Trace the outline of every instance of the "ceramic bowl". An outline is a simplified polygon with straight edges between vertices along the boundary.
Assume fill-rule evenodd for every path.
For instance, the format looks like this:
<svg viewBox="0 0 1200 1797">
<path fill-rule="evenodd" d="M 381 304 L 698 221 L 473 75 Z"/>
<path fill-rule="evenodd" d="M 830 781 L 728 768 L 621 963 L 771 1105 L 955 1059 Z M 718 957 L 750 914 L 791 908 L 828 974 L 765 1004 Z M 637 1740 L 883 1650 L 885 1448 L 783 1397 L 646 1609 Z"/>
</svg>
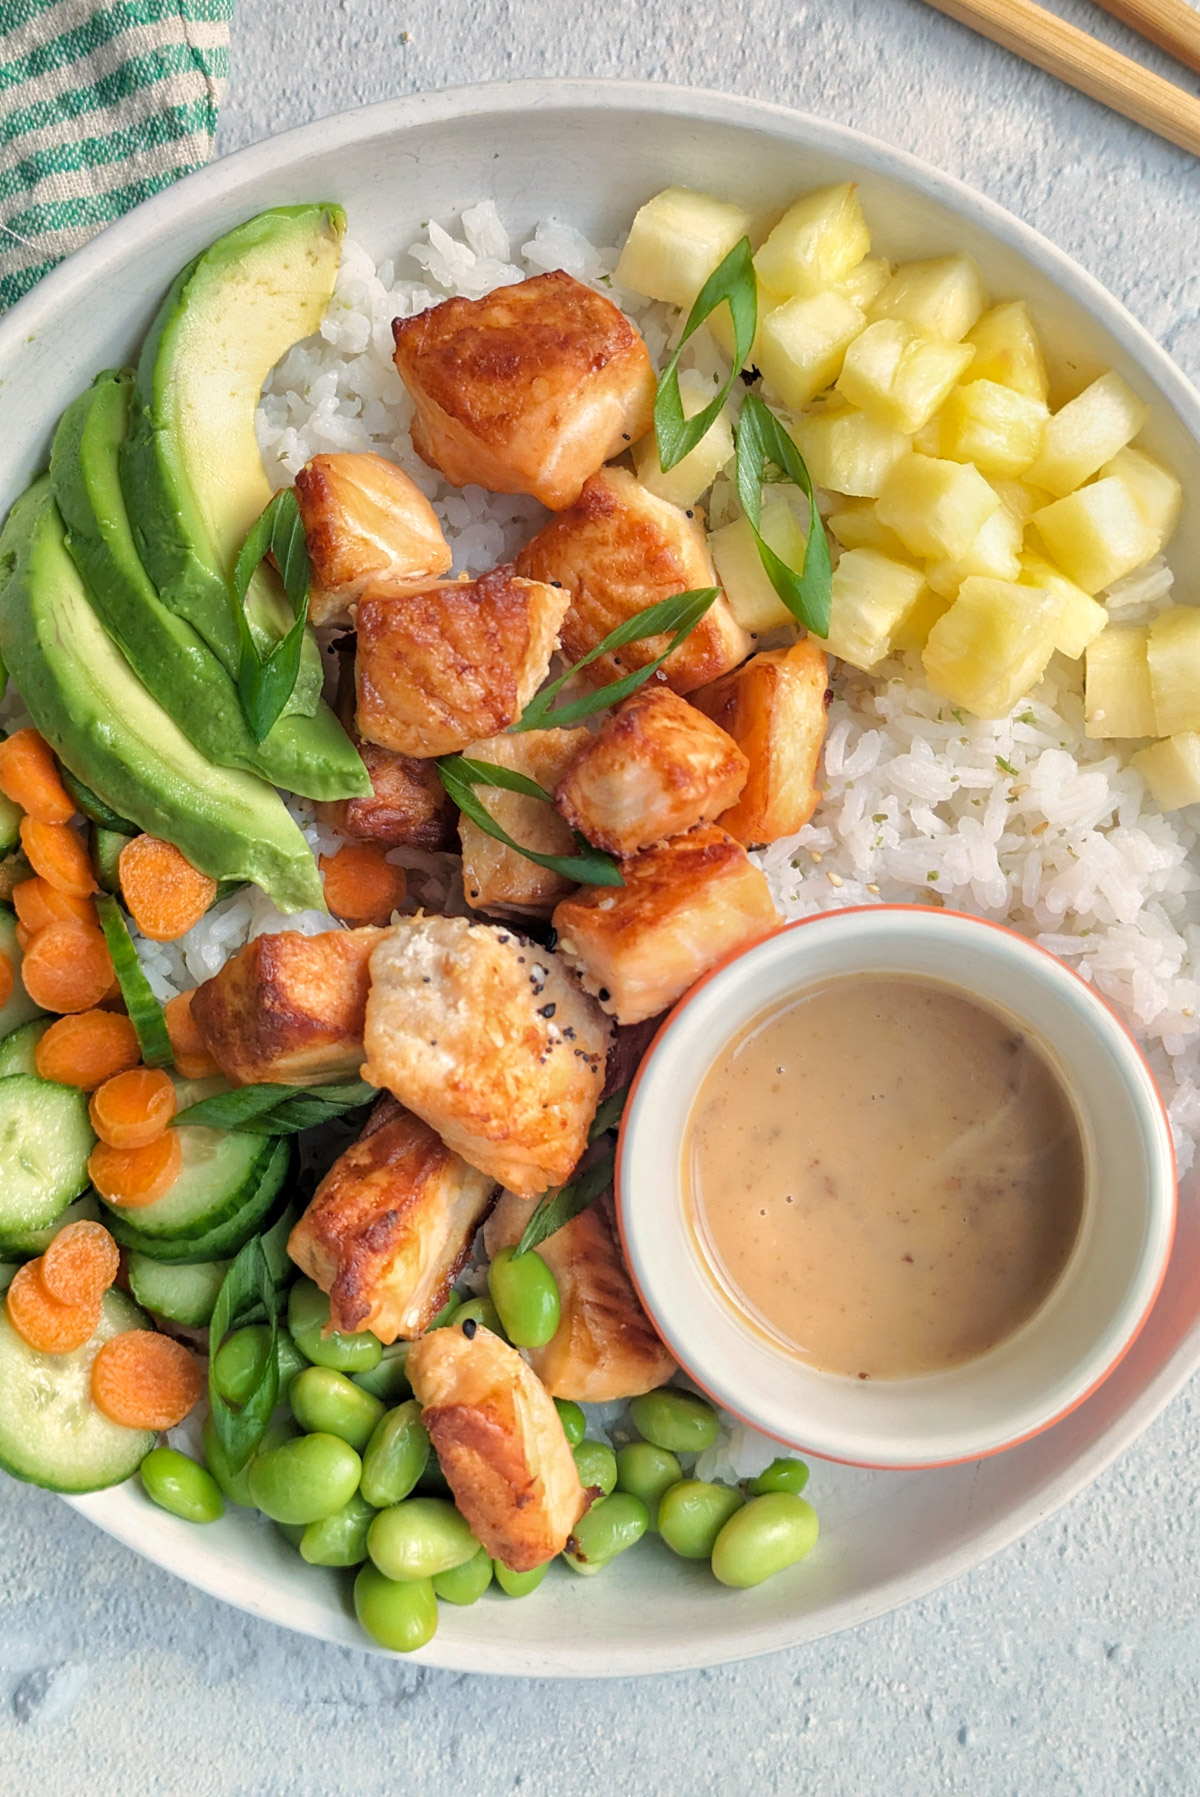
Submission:
<svg viewBox="0 0 1200 1797">
<path fill-rule="evenodd" d="M 625 1110 L 617 1164 L 618 1215 L 628 1263 L 646 1308 L 686 1372 L 721 1405 L 790 1447 L 859 1465 L 908 1469 L 978 1459 L 1031 1437 L 1074 1409 L 1116 1366 L 1142 1326 L 1163 1278 L 1174 1233 L 1177 1187 L 1170 1129 L 1160 1095 L 1139 1048 L 1115 1014 L 1074 971 L 1014 931 L 965 915 L 902 904 L 821 914 L 790 925 L 725 962 L 678 1003 L 643 1061 Z M 1013 1335 L 981 1356 L 947 1370 L 912 1378 L 861 1380 L 819 1370 L 747 1320 L 718 1285 L 688 1213 L 684 1170 L 690 1118 L 699 1087 L 732 1038 L 765 1013 L 831 980 L 853 975 L 904 976 L 943 982 L 1002 1015 L 1040 1046 L 1071 1101 L 1082 1135 L 1085 1195 L 1079 1233 L 1062 1274 L 1039 1309 Z"/>
</svg>

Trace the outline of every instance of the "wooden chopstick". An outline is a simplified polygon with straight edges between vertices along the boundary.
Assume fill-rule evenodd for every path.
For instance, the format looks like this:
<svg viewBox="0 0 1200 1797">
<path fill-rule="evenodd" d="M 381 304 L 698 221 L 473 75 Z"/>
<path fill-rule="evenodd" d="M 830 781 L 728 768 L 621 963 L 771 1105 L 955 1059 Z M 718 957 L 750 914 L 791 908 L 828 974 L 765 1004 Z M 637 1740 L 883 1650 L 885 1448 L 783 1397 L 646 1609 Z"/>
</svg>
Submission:
<svg viewBox="0 0 1200 1797">
<path fill-rule="evenodd" d="M 1095 0 L 1097 4 L 1145 38 L 1167 51 L 1186 66 L 1200 72 L 1200 12 L 1183 0 Z"/>
<path fill-rule="evenodd" d="M 1200 100 L 1108 47 L 1029 0 L 927 0 L 934 7 L 1194 155 L 1200 157 Z"/>
</svg>

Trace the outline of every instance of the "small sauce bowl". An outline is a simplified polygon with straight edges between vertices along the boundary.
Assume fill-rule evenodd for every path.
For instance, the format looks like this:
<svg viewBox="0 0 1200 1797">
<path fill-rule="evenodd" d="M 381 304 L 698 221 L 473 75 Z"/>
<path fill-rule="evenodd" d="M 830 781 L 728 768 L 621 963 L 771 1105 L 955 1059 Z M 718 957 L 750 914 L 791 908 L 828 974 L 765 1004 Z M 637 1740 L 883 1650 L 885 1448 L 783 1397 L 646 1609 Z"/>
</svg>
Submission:
<svg viewBox="0 0 1200 1797">
<path fill-rule="evenodd" d="M 958 913 L 916 906 L 882 905 L 820 914 L 789 925 L 729 959 L 693 988 L 667 1017 L 639 1071 L 625 1108 L 617 1155 L 617 1215 L 627 1261 L 643 1305 L 685 1372 L 721 1406 L 780 1443 L 818 1456 L 864 1466 L 910 1469 L 977 1459 L 1015 1445 L 1060 1420 L 1098 1387 L 1132 1344 L 1152 1308 L 1169 1259 L 1175 1224 L 1177 1180 L 1169 1123 L 1152 1074 L 1131 1034 L 1095 990 L 1053 955 L 1006 927 Z M 909 975 L 936 981 L 1006 1015 L 1038 1042 L 1074 1104 L 1084 1143 L 1084 1201 L 1079 1232 L 1063 1273 L 1040 1307 L 1017 1331 L 977 1358 L 919 1377 L 862 1381 L 816 1368 L 751 1324 L 722 1292 L 703 1255 L 689 1219 L 683 1168 L 689 1116 L 704 1078 L 729 1042 L 764 1012 L 840 975 Z"/>
</svg>

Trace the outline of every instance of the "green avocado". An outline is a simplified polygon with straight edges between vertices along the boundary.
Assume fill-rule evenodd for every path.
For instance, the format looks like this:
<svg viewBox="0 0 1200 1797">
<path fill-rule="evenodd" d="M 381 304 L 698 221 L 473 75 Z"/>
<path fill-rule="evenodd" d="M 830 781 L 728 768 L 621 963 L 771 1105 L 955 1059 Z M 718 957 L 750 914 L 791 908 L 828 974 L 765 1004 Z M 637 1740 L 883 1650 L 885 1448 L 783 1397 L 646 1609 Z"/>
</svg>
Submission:
<svg viewBox="0 0 1200 1797">
<path fill-rule="evenodd" d="M 234 678 L 239 650 L 232 579 L 236 557 L 252 524 L 272 497 L 255 436 L 255 414 L 262 386 L 275 363 L 293 344 L 317 331 L 334 286 L 346 216 L 337 205 L 313 204 L 267 210 L 225 235 L 181 272 L 167 295 L 144 343 L 137 370 L 132 427 L 121 453 L 121 477 L 138 554 L 167 607 L 191 623 Z M 292 610 L 275 571 L 264 564 L 252 579 L 246 601 L 247 616 L 262 648 L 269 649 L 292 622 Z M 322 674 L 316 642 L 309 633 L 288 711 L 311 716 L 321 694 Z"/>
<path fill-rule="evenodd" d="M 109 371 L 67 408 L 55 435 L 50 472 L 58 506 L 67 528 L 67 545 L 87 587 L 91 605 L 144 684 L 204 756 L 220 765 L 243 768 L 289 790 L 316 799 L 344 798 L 371 791 L 369 778 L 357 750 L 324 702 L 313 717 L 288 716 L 280 720 L 260 745 L 250 733 L 233 681 L 190 624 L 164 606 L 140 562 L 130 529 L 119 478 L 118 455 L 127 433 L 132 375 Z"/>
<path fill-rule="evenodd" d="M 146 832 L 174 843 L 194 866 L 218 880 L 241 879 L 257 882 L 283 912 L 325 908 L 320 877 L 306 841 L 273 788 L 248 773 L 212 766 L 147 691 L 96 617 L 64 539 L 64 528 L 47 478 L 41 479 L 14 505 L 0 539 L 0 651 L 38 728 L 65 764 L 113 811 Z"/>
</svg>

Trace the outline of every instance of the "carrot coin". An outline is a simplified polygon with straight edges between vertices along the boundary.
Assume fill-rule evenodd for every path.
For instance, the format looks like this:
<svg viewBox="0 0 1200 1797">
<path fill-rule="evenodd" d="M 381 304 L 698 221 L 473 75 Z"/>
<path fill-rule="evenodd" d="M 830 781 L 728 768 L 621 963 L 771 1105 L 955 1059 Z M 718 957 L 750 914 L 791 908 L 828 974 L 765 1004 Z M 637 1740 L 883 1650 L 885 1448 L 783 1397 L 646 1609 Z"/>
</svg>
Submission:
<svg viewBox="0 0 1200 1797">
<path fill-rule="evenodd" d="M 34 1056 L 37 1075 L 44 1080 L 76 1086 L 86 1091 L 93 1091 L 115 1075 L 137 1065 L 141 1052 L 135 1029 L 127 1016 L 96 1009 L 92 1009 L 57 1018 L 38 1041 Z"/>
<path fill-rule="evenodd" d="M 36 874 L 60 891 L 76 897 L 87 897 L 98 889 L 93 869 L 83 838 L 66 823 L 46 823 L 28 816 L 21 820 L 20 831 L 22 847 Z"/>
<path fill-rule="evenodd" d="M 57 922 L 36 931 L 28 943 L 20 969 L 28 995 L 45 1010 L 61 1013 L 75 1013 L 94 1009 L 107 994 L 115 976 L 107 944 L 101 932 L 77 922 Z"/>
<path fill-rule="evenodd" d="M 109 1079 L 95 1091 L 88 1109 L 92 1125 L 101 1142 L 116 1150 L 139 1149 L 157 1141 L 167 1129 L 177 1109 L 175 1087 L 164 1071 L 135 1067 Z"/>
<path fill-rule="evenodd" d="M 47 1354 L 67 1354 L 83 1346 L 91 1337 L 99 1324 L 101 1294 L 84 1303 L 61 1303 L 47 1292 L 41 1276 L 41 1260 L 36 1258 L 17 1268 L 6 1294 L 7 1313 L 12 1326 L 31 1348 Z"/>
<path fill-rule="evenodd" d="M 119 852 L 118 869 L 123 901 L 142 934 L 154 941 L 174 941 L 186 934 L 204 914 L 216 896 L 217 882 L 192 866 L 174 845 L 145 834 L 134 838 Z"/>
<path fill-rule="evenodd" d="M 103 1197 L 115 1206 L 132 1209 L 149 1205 L 165 1194 L 178 1175 L 182 1162 L 182 1151 L 178 1134 L 168 1130 L 141 1148 L 117 1149 L 101 1141 L 89 1156 L 88 1169 L 92 1182 Z"/>
<path fill-rule="evenodd" d="M 31 726 L 16 732 L 0 744 L 0 792 L 36 820 L 51 824 L 66 824 L 76 813 L 76 807 L 62 783 L 56 758 L 48 742 Z"/>
<path fill-rule="evenodd" d="M 47 1293 L 61 1304 L 83 1306 L 101 1298 L 114 1282 L 119 1270 L 119 1250 L 112 1236 L 100 1222 L 89 1220 L 82 1220 L 63 1227 L 41 1256 L 41 1281 Z"/>
<path fill-rule="evenodd" d="M 102 1345 L 92 1365 L 91 1388 L 94 1403 L 111 1421 L 131 1428 L 161 1431 L 175 1426 L 192 1410 L 202 1394 L 203 1381 L 198 1362 L 183 1344 L 165 1335 L 145 1330 L 133 1330 L 114 1336 Z"/>
<path fill-rule="evenodd" d="M 216 1061 L 209 1052 L 206 1040 L 192 1014 L 191 1003 L 195 988 L 178 994 L 166 1002 L 164 1009 L 166 1025 L 172 1048 L 176 1071 L 185 1079 L 204 1079 L 216 1075 L 220 1070 Z"/>
<path fill-rule="evenodd" d="M 388 849 L 382 844 L 345 844 L 331 857 L 322 857 L 320 863 L 326 901 L 331 912 L 341 920 L 356 925 L 386 924 L 407 893 L 405 871 L 387 860 Z"/>
<path fill-rule="evenodd" d="M 57 921 L 77 921 L 99 928 L 94 902 L 89 898 L 76 897 L 55 888 L 38 875 L 17 884 L 13 889 L 12 900 L 19 921 L 30 931 L 35 931 Z"/>
</svg>

